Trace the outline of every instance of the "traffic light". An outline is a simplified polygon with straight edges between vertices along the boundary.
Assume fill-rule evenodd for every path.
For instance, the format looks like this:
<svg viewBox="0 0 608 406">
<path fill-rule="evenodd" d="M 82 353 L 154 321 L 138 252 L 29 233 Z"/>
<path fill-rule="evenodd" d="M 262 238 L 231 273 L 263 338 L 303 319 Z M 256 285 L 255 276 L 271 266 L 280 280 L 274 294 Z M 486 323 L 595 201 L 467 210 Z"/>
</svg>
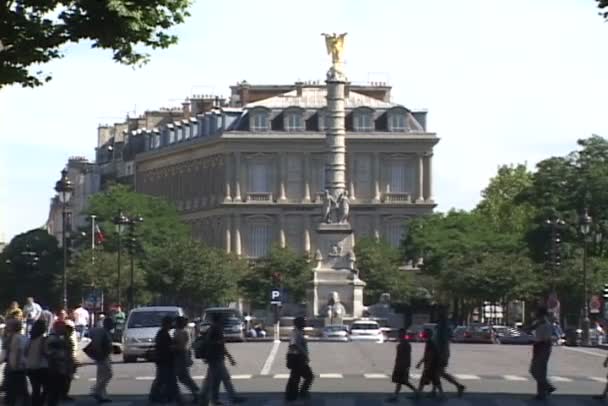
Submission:
<svg viewBox="0 0 608 406">
<path fill-rule="evenodd" d="M 607 300 L 608 300 L 608 283 L 606 283 L 605 285 L 604 283 L 603 294 L 603 298 Z"/>
</svg>

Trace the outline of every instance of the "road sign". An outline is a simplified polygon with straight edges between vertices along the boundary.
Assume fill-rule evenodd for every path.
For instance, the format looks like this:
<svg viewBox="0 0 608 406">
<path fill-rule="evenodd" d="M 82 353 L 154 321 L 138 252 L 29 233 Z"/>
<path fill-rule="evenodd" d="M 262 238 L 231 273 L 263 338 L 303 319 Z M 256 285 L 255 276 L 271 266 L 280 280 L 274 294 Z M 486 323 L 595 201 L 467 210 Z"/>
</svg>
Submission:
<svg viewBox="0 0 608 406">
<path fill-rule="evenodd" d="M 591 298 L 589 306 L 590 308 L 590 313 L 593 314 L 599 314 L 601 309 L 601 303 L 599 298 L 597 295 L 593 295 Z"/>
<path fill-rule="evenodd" d="M 605 285 L 604 283 L 603 294 L 604 299 L 608 299 L 608 283 L 606 283 Z"/>
<path fill-rule="evenodd" d="M 275 305 L 279 305 L 282 303 L 281 300 L 281 290 L 276 288 L 271 290 L 271 299 L 270 303 Z"/>
</svg>

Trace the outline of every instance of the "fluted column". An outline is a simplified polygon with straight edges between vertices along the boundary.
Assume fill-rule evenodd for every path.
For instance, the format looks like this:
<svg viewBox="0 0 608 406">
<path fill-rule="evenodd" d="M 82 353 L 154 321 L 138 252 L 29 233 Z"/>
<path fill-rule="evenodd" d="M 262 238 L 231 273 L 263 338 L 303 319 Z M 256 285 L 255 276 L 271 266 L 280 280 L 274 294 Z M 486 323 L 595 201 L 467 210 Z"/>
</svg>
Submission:
<svg viewBox="0 0 608 406">
<path fill-rule="evenodd" d="M 311 158 L 309 153 L 304 153 L 304 172 L 303 176 L 304 180 L 304 193 L 303 202 L 308 204 L 311 200 L 311 193 L 310 189 L 311 177 Z"/>
<path fill-rule="evenodd" d="M 311 224 L 309 215 L 305 215 L 304 218 L 304 252 L 308 254 L 311 252 L 311 235 L 310 228 Z"/>
<path fill-rule="evenodd" d="M 419 154 L 417 155 L 418 163 L 418 168 L 417 172 L 418 178 L 418 182 L 417 192 L 418 196 L 416 200 L 417 204 L 424 201 L 424 156 L 423 154 Z"/>
<path fill-rule="evenodd" d="M 225 185 L 224 190 L 224 202 L 232 202 L 231 189 L 231 166 L 232 168 L 231 161 L 231 154 L 224 154 L 224 169 Z"/>
<path fill-rule="evenodd" d="M 240 221 L 240 216 L 241 215 L 237 214 L 234 217 L 234 242 L 233 240 L 234 246 L 234 253 L 238 255 L 242 254 L 241 236 Z"/>
<path fill-rule="evenodd" d="M 329 122 L 329 127 L 327 128 L 325 140 L 327 150 L 325 168 L 326 172 L 325 187 L 335 197 L 339 196 L 345 189 L 345 154 L 346 150 L 345 139 L 345 92 L 346 78 L 341 75 L 333 74 L 326 79 L 327 97 L 327 111 Z"/>
<path fill-rule="evenodd" d="M 427 193 L 426 200 L 430 202 L 434 202 L 433 192 L 433 188 L 432 167 L 432 161 L 433 155 L 434 154 L 430 153 L 426 155 L 427 161 L 427 168 L 426 172 L 427 188 Z"/>
<path fill-rule="evenodd" d="M 279 194 L 278 201 L 287 201 L 286 190 L 286 154 L 282 153 L 278 153 L 277 156 L 277 166 L 276 164 L 278 174 L 279 184 Z"/>
<path fill-rule="evenodd" d="M 355 200 L 356 199 L 355 192 L 355 154 L 351 152 L 349 155 L 348 167 L 349 191 L 350 198 L 351 200 Z"/>
<path fill-rule="evenodd" d="M 287 242 L 286 243 L 285 223 L 285 218 L 283 213 L 279 213 L 279 239 L 280 247 L 282 248 L 286 248 Z"/>
<path fill-rule="evenodd" d="M 231 230 L 232 224 L 230 215 L 226 215 L 224 218 L 226 223 L 225 224 L 225 244 L 226 252 L 229 253 L 231 252 L 231 247 L 232 243 L 231 238 Z"/>
<path fill-rule="evenodd" d="M 381 195 L 380 192 L 380 183 L 381 179 L 380 164 L 380 158 L 378 152 L 374 152 L 373 157 L 373 173 L 374 189 L 374 193 L 373 202 L 377 203 L 380 202 Z"/>
<path fill-rule="evenodd" d="M 242 202 L 241 191 L 241 153 L 237 151 L 234 154 L 234 202 Z"/>
</svg>

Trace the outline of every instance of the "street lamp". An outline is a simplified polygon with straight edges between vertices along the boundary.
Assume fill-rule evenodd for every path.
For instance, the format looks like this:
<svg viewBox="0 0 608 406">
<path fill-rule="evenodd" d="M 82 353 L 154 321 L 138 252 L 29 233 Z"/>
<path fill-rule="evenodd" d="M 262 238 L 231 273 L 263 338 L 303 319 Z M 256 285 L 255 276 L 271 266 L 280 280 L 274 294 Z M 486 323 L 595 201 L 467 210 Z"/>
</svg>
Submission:
<svg viewBox="0 0 608 406">
<path fill-rule="evenodd" d="M 71 197 L 73 190 L 73 186 L 68 176 L 68 171 L 64 168 L 61 172 L 61 178 L 56 183 L 55 190 L 62 205 L 62 237 L 63 259 L 63 274 L 62 278 L 63 292 L 63 305 L 66 310 L 67 308 L 67 257 L 66 234 L 66 220 L 67 214 L 66 209 Z"/>
<path fill-rule="evenodd" d="M 584 345 L 589 345 L 589 330 L 590 326 L 588 297 L 587 296 L 587 259 L 588 243 L 587 236 L 589 235 L 591 227 L 592 219 L 588 213 L 588 209 L 586 207 L 583 214 L 580 219 L 580 230 L 583 237 L 583 296 L 584 304 L 583 309 L 584 315 L 582 329 L 583 329 L 582 336 Z"/>
<path fill-rule="evenodd" d="M 123 214 L 122 210 L 119 210 L 118 214 L 113 220 L 114 225 L 115 223 L 116 228 L 118 245 L 117 258 L 117 304 L 121 306 L 121 249 L 122 251 L 121 242 L 121 235 L 128 221 L 127 217 Z"/>
<path fill-rule="evenodd" d="M 128 245 L 130 257 L 130 284 L 128 292 L 128 302 L 129 310 L 133 308 L 134 304 L 134 259 L 137 241 L 136 238 L 135 229 L 138 224 L 142 223 L 144 219 L 140 216 L 128 218 L 126 223 L 130 226 L 129 234 L 129 245 Z"/>
</svg>

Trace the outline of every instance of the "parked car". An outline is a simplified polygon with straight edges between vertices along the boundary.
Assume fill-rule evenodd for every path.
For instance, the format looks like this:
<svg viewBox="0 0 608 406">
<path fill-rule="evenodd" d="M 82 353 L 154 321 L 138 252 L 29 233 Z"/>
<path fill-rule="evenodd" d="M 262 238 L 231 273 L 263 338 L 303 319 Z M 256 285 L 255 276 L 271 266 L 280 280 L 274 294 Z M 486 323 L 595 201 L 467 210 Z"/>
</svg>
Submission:
<svg viewBox="0 0 608 406">
<path fill-rule="evenodd" d="M 578 329 L 572 328 L 567 330 L 566 331 L 564 337 L 564 344 L 567 346 L 583 346 L 583 329 Z M 589 331 L 589 339 L 590 345 L 595 346 L 599 345 L 600 341 L 600 336 L 599 332 L 595 329 L 591 328 Z"/>
<path fill-rule="evenodd" d="M 351 324 L 350 333 L 350 337 L 351 341 L 371 341 L 379 343 L 383 343 L 385 341 L 385 337 L 377 321 L 361 319 L 356 321 Z"/>
<path fill-rule="evenodd" d="M 346 342 L 350 341 L 350 338 L 348 330 L 348 326 L 344 325 L 329 325 L 324 327 L 322 331 L 321 335 L 324 340 L 333 341 L 341 341 Z"/>
<path fill-rule="evenodd" d="M 453 342 L 468 343 L 496 343 L 496 333 L 492 326 L 477 324 L 472 324 L 465 327 L 458 327 L 454 330 L 452 340 Z"/>
<path fill-rule="evenodd" d="M 531 334 L 519 329 L 512 327 L 504 327 L 506 328 L 496 329 L 496 341 L 501 344 L 513 344 L 528 345 L 534 343 L 534 336 Z"/>
<path fill-rule="evenodd" d="M 228 341 L 245 341 L 246 337 L 245 328 L 245 323 L 240 312 L 236 309 L 224 307 L 216 307 L 212 308 L 209 308 L 205 310 L 199 324 L 199 334 L 205 334 L 211 325 L 213 314 L 220 314 L 222 317 L 224 338 Z"/>
<path fill-rule="evenodd" d="M 156 306 L 152 307 L 144 307 L 136 308 L 130 311 L 123 330 L 122 341 L 122 354 L 124 362 L 135 362 L 139 358 L 150 358 L 154 347 L 155 337 L 161 326 L 162 319 L 166 316 L 176 317 L 185 315 L 181 307 L 174 306 Z"/>
<path fill-rule="evenodd" d="M 434 332 L 436 330 L 437 324 L 435 323 L 426 323 L 419 325 L 414 325 L 409 328 L 406 333 L 406 337 L 411 341 L 418 342 L 426 342 L 429 338 L 426 330 L 430 329 Z"/>
</svg>

